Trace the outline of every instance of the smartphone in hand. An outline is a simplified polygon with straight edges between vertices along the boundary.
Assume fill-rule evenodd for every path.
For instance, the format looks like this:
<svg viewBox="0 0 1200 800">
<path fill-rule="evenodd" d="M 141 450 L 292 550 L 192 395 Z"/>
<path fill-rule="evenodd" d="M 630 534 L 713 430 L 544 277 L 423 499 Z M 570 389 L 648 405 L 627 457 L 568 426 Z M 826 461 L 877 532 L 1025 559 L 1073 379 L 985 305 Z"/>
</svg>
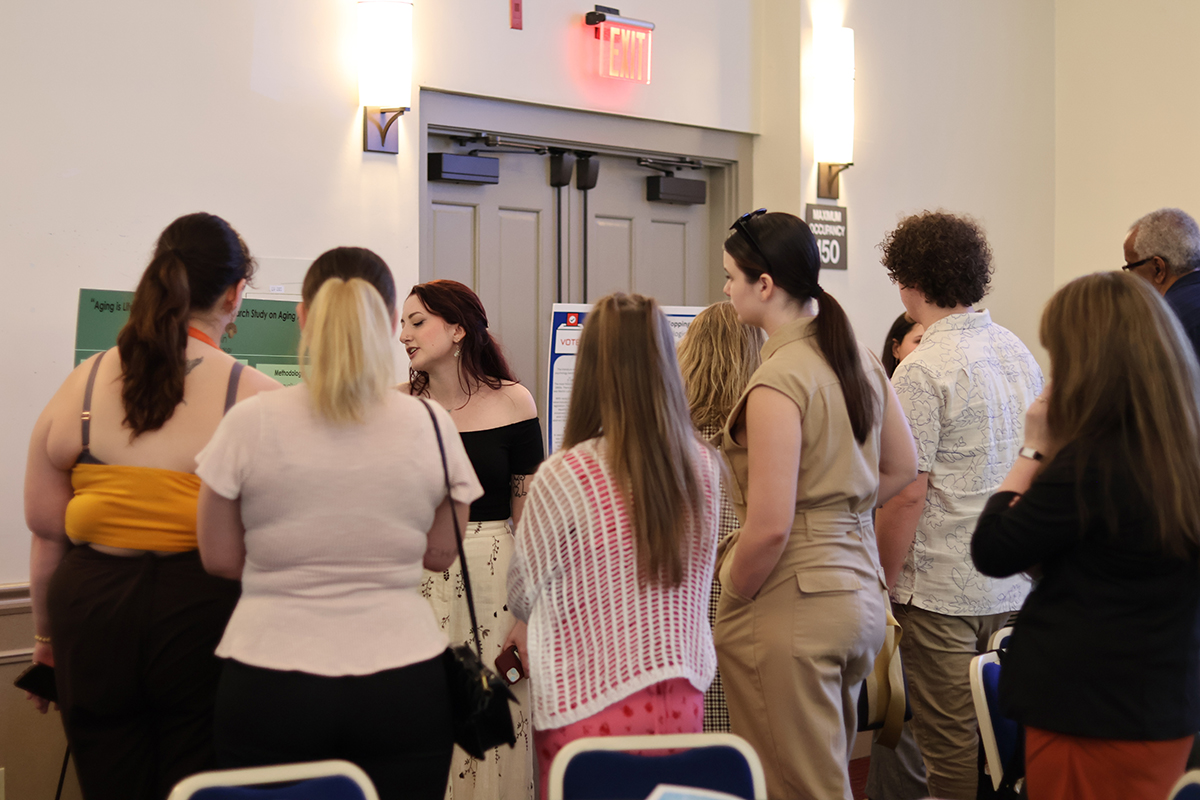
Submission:
<svg viewBox="0 0 1200 800">
<path fill-rule="evenodd" d="M 35 663 L 21 673 L 14 681 L 15 686 L 37 696 L 53 702 L 57 702 L 57 692 L 54 669 L 46 664 Z"/>
<path fill-rule="evenodd" d="M 510 685 L 515 684 L 526 676 L 516 645 L 511 645 L 498 656 L 495 663 L 498 674 Z"/>
</svg>

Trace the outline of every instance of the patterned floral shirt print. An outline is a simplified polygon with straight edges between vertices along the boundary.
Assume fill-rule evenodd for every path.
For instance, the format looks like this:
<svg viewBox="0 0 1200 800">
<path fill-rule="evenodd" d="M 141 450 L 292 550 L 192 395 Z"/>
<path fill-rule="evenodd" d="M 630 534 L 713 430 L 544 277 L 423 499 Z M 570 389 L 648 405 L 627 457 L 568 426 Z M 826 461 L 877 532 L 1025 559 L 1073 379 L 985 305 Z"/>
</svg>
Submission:
<svg viewBox="0 0 1200 800">
<path fill-rule="evenodd" d="M 996 580 L 979 574 L 970 557 L 970 541 L 986 500 L 994 493 L 1014 463 L 1023 444 L 1025 410 L 1043 389 L 1043 374 L 1029 350 L 1012 332 L 992 322 L 988 310 L 950 315 L 927 328 L 920 346 L 897 367 L 892 380 L 918 446 L 918 470 L 930 474 L 926 503 L 902 571 L 891 594 L 893 601 L 952 616 L 979 616 L 1018 610 L 1030 590 L 1029 580 L 1022 575 Z"/>
</svg>

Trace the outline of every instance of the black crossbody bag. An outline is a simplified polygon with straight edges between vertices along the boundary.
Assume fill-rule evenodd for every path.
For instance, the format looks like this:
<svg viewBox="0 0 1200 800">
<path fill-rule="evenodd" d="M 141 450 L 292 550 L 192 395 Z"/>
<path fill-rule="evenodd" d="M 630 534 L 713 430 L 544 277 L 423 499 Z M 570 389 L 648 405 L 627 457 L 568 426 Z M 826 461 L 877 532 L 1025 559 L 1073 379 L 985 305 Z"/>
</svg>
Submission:
<svg viewBox="0 0 1200 800">
<path fill-rule="evenodd" d="M 475 650 L 466 644 L 448 648 L 443 655 L 452 707 L 454 742 L 475 759 L 483 759 L 486 751 L 502 744 L 514 745 L 516 740 L 508 701 L 517 702 L 504 680 L 484 664 L 467 563 L 453 499 L 447 461 L 441 432 L 433 410 L 426 400 L 422 400 L 431 418 L 437 439 L 442 462 L 445 484 L 455 531 L 455 535 L 467 598 Z"/>
</svg>

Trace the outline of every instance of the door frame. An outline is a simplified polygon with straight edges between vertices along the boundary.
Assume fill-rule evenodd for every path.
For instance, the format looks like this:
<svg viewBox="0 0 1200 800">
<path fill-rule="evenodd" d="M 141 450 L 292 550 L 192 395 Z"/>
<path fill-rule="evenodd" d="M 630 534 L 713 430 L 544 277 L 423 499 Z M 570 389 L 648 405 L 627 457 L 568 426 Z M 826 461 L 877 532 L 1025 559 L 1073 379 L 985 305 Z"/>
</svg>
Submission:
<svg viewBox="0 0 1200 800">
<path fill-rule="evenodd" d="M 753 197 L 752 176 L 753 137 L 749 134 L 677 124 L 611 114 L 556 107 L 422 88 L 419 100 L 421 109 L 419 174 L 420 204 L 419 280 L 426 281 L 432 273 L 430 248 L 425 233 L 429 229 L 428 146 L 430 135 L 468 135 L 493 134 L 517 142 L 591 151 L 608 157 L 698 158 L 712 170 L 708 188 L 709 237 L 708 258 L 713 261 L 709 270 L 708 302 L 720 299 L 724 282 L 718 262 L 729 223 L 741 210 L 741 201 Z"/>
</svg>

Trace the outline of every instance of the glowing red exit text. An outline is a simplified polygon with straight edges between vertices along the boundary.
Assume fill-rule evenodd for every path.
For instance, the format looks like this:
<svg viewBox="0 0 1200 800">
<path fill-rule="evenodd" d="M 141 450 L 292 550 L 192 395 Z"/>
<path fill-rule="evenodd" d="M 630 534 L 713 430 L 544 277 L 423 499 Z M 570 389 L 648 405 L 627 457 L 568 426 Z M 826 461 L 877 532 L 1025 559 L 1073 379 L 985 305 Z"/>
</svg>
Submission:
<svg viewBox="0 0 1200 800">
<path fill-rule="evenodd" d="M 652 35 L 651 31 L 635 27 L 628 27 L 617 23 L 606 21 L 596 26 L 596 36 L 599 46 L 598 68 L 600 76 L 649 84 L 651 76 L 651 49 Z"/>
</svg>

